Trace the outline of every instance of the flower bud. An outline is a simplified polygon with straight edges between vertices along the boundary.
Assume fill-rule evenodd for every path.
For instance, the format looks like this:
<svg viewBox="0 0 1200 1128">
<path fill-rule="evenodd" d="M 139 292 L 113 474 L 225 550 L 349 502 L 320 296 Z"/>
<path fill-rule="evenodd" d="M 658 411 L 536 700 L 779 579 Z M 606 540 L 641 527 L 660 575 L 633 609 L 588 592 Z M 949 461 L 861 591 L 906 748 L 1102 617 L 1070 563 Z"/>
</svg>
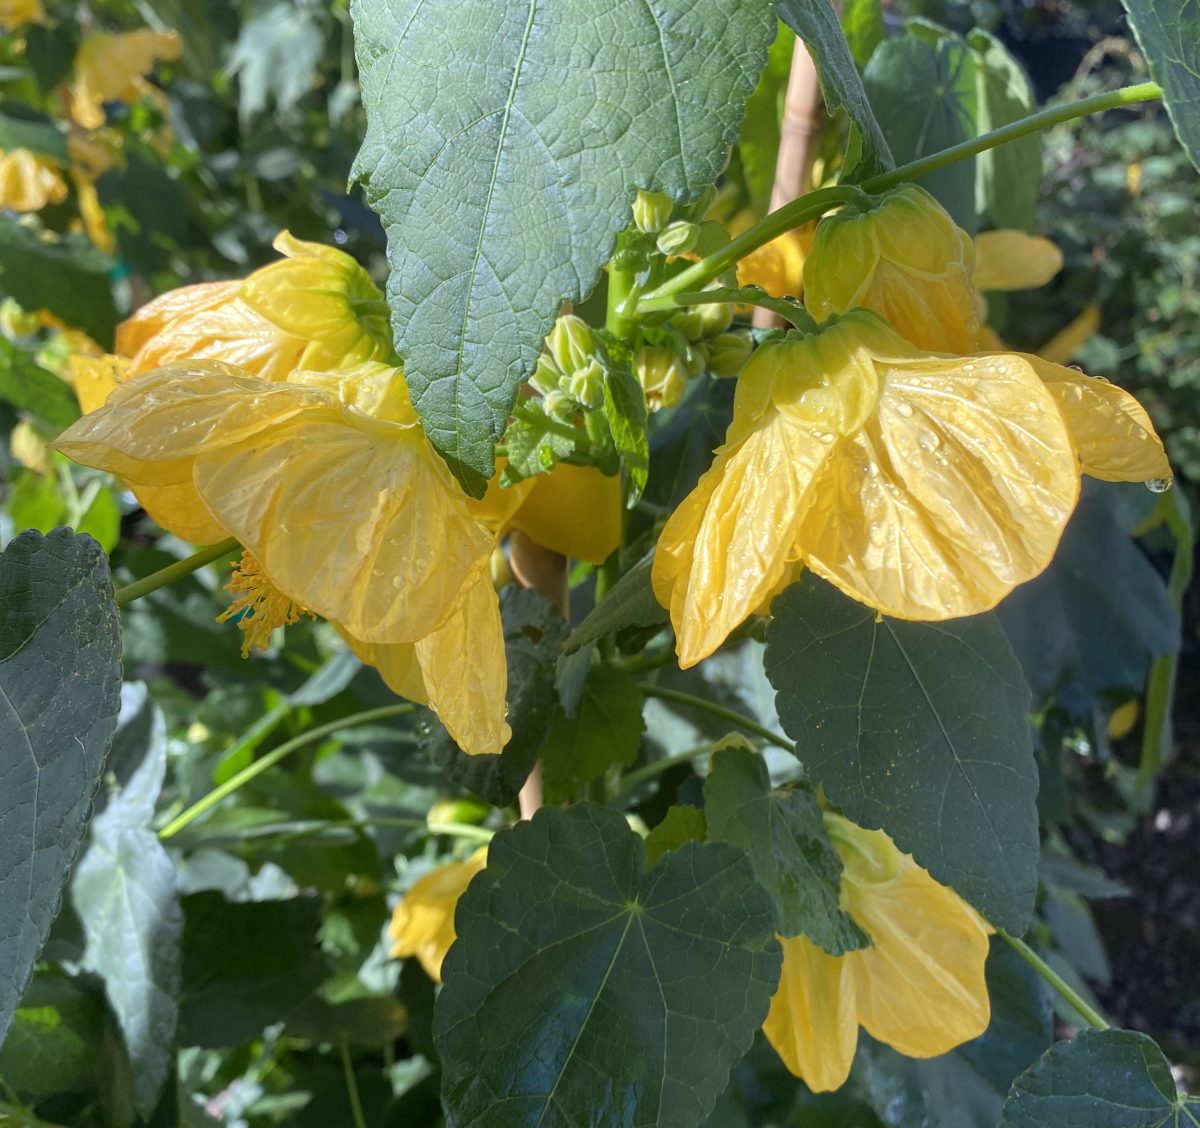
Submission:
<svg viewBox="0 0 1200 1128">
<path fill-rule="evenodd" d="M 963 354 L 975 351 L 980 327 L 972 278 L 975 264 L 972 240 L 930 194 L 912 184 L 887 193 L 871 210 L 862 213 L 844 212 L 824 218 L 817 227 L 812 249 L 804 265 L 805 305 L 818 321 L 860 306 L 877 312 L 914 345 L 931 351 Z"/>
<path fill-rule="evenodd" d="M 671 317 L 669 324 L 691 342 L 699 341 L 704 335 L 703 307 L 691 306 L 683 309 Z"/>
<path fill-rule="evenodd" d="M 543 406 L 546 414 L 561 421 L 568 421 L 576 411 L 575 403 L 570 397 L 557 390 L 550 390 L 543 395 Z"/>
<path fill-rule="evenodd" d="M 729 329 L 733 320 L 733 305 L 726 303 L 710 303 L 699 307 L 702 321 L 702 335 L 708 338 L 715 337 Z"/>
<path fill-rule="evenodd" d="M 733 378 L 739 374 L 752 352 L 752 342 L 748 333 L 726 332 L 718 335 L 708 344 L 708 369 L 716 376 L 722 378 Z"/>
<path fill-rule="evenodd" d="M 699 233 L 698 225 L 685 221 L 672 222 L 658 234 L 657 247 L 660 253 L 671 256 L 682 255 L 692 251 L 697 244 Z"/>
<path fill-rule="evenodd" d="M 585 408 L 595 409 L 604 405 L 604 370 L 594 357 L 586 367 L 573 372 L 569 378 L 567 388 L 568 394 Z"/>
<path fill-rule="evenodd" d="M 574 315 L 565 315 L 558 318 L 546 342 L 551 355 L 561 372 L 568 375 L 587 367 L 593 356 L 596 346 L 591 327 L 581 318 Z"/>
<path fill-rule="evenodd" d="M 656 234 L 669 223 L 674 204 L 667 195 L 657 192 L 648 192 L 639 190 L 633 206 L 633 217 L 635 225 L 640 232 L 647 234 Z"/>
<path fill-rule="evenodd" d="M 0 332 L 11 339 L 17 339 L 32 336 L 39 329 L 39 322 L 35 315 L 26 312 L 15 302 L 10 299 L 5 299 L 0 305 Z"/>
<path fill-rule="evenodd" d="M 639 350 L 634 361 L 635 374 L 645 393 L 648 409 L 652 411 L 675 406 L 682 398 L 688 378 L 688 372 L 680 358 L 666 349 L 648 346 Z"/>
<path fill-rule="evenodd" d="M 539 357 L 533 374 L 530 379 L 531 386 L 539 393 L 544 396 L 558 389 L 562 377 L 562 373 L 551 357 L 544 352 Z"/>
</svg>

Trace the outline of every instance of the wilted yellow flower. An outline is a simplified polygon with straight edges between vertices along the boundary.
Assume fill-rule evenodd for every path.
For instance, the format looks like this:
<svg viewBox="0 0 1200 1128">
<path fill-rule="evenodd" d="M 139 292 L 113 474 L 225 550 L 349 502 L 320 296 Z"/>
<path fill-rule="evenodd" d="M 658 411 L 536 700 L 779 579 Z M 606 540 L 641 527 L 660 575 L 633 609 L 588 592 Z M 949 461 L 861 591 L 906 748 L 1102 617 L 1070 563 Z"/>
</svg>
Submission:
<svg viewBox="0 0 1200 1128">
<path fill-rule="evenodd" d="M 672 615 L 681 667 L 707 657 L 801 562 L 857 600 L 899 619 L 938 620 L 981 613 L 1048 565 L 1079 494 L 1081 472 L 1109 480 L 1146 480 L 1170 475 L 1161 443 L 1137 401 L 1116 386 L 1021 353 L 947 357 L 918 350 L 874 313 L 856 309 L 808 336 L 793 334 L 759 347 L 738 379 L 732 423 L 710 469 L 671 517 L 659 539 L 652 575 L 656 596 Z"/>
<path fill-rule="evenodd" d="M 31 22 L 39 23 L 44 22 L 45 16 L 40 0 L 0 0 L 0 28 L 11 29 L 24 23 Z"/>
<path fill-rule="evenodd" d="M 486 867 L 487 847 L 480 847 L 466 860 L 441 866 L 418 880 L 396 906 L 388 931 L 393 943 L 391 955 L 398 958 L 416 956 L 429 977 L 436 982 L 441 982 L 441 968 L 446 954 L 456 938 L 454 915 L 457 902 L 473 878 Z"/>
<path fill-rule="evenodd" d="M 900 852 L 885 832 L 867 830 L 829 812 L 824 820 L 843 865 L 839 904 L 869 935 L 872 946 L 833 957 L 803 936 L 780 938 L 783 949 L 781 980 L 762 1029 L 790 1071 L 816 1091 L 836 1090 L 847 1079 L 854 1055 L 860 1026 L 907 1057 L 935 1057 L 984 1033 L 991 1019 L 985 972 L 990 926 L 951 889 L 938 883 L 909 856 Z"/>
<path fill-rule="evenodd" d="M 804 263 L 813 245 L 815 230 L 810 223 L 802 227 L 788 231 L 753 251 L 739 262 L 737 268 L 737 281 L 740 286 L 758 285 L 774 298 L 797 297 L 803 293 Z"/>
<path fill-rule="evenodd" d="M 133 490 L 144 507 L 164 528 L 193 543 L 212 543 L 234 536 L 250 554 L 242 573 L 262 577 L 283 599 L 264 590 L 259 608 L 294 608 L 330 619 L 364 659 L 376 664 L 394 690 L 430 703 L 466 752 L 498 752 L 509 736 L 504 720 L 505 664 L 498 604 L 486 572 L 494 538 L 470 515 L 465 496 L 427 440 L 412 409 L 401 372 L 378 363 L 334 374 L 302 372 L 283 382 L 267 382 L 229 365 L 199 361 L 153 371 L 118 385 L 101 408 L 88 413 L 59 437 L 57 448 L 79 462 L 118 474 Z M 424 683 L 421 693 L 411 693 L 413 661 Z M 238 594 L 254 597 L 243 583 Z"/>
<path fill-rule="evenodd" d="M 170 291 L 149 302 L 117 329 L 117 353 L 130 359 L 130 375 L 185 360 L 208 359 L 230 363 L 266 380 L 282 380 L 296 370 L 332 371 L 364 362 L 387 360 L 391 354 L 390 334 L 382 295 L 365 270 L 348 255 L 331 247 L 300 240 L 283 231 L 275 239 L 274 246 L 285 258 L 256 270 L 243 281 L 204 283 Z"/>
<path fill-rule="evenodd" d="M 144 78 L 159 60 L 176 60 L 181 52 L 181 41 L 176 31 L 160 32 L 143 29 L 121 34 L 91 34 L 83 39 L 76 54 L 71 82 L 71 115 L 78 124 L 89 129 L 104 125 L 103 103 L 113 101 L 130 103 L 155 90 Z"/>
<path fill-rule="evenodd" d="M 21 212 L 36 212 L 51 204 L 61 203 L 67 197 L 67 186 L 59 170 L 58 162 L 52 158 L 23 148 L 0 152 L 0 208 Z"/>
<path fill-rule="evenodd" d="M 559 462 L 550 473 L 522 480 L 508 489 L 499 486 L 499 469 L 484 498 L 469 504 L 477 518 L 500 536 L 513 529 L 523 532 L 538 545 L 568 557 L 601 565 L 620 544 L 622 532 L 622 505 L 620 477 L 603 475 L 598 469 Z"/>
</svg>

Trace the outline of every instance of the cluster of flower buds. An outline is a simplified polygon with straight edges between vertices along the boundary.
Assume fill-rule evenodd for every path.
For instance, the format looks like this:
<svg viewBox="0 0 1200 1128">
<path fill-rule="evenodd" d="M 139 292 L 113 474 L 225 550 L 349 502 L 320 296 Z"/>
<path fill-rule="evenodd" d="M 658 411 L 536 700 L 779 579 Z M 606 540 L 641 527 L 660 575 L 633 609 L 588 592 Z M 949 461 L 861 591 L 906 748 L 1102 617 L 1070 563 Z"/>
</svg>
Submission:
<svg viewBox="0 0 1200 1128">
<path fill-rule="evenodd" d="M 606 369 L 593 330 L 583 319 L 574 315 L 564 315 L 558 319 L 546 340 L 546 350 L 539 359 L 530 384 L 541 394 L 546 412 L 560 419 L 570 418 L 581 410 L 588 411 L 603 407 Z"/>
</svg>

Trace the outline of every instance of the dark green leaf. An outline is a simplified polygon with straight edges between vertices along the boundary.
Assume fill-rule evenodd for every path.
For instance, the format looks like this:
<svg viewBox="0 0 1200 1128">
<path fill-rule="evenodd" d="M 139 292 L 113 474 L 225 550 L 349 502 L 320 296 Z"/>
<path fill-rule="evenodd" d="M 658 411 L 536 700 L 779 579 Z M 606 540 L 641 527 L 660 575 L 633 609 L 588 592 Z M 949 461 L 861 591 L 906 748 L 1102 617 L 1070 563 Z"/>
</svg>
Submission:
<svg viewBox="0 0 1200 1128">
<path fill-rule="evenodd" d="M 843 7 L 842 24 L 853 57 L 860 67 L 865 67 L 874 51 L 886 35 L 881 0 L 847 0 Z"/>
<path fill-rule="evenodd" d="M 653 557 L 652 551 L 636 563 L 614 584 L 597 606 L 589 613 L 569 635 L 563 645 L 563 653 L 569 654 L 592 642 L 630 626 L 653 626 L 666 621 L 667 613 L 655 599 L 650 580 Z"/>
<path fill-rule="evenodd" d="M 236 903 L 226 901 L 219 893 L 203 892 L 183 898 L 184 921 L 179 1026 L 179 1044 L 211 1047 L 234 1046 L 260 1036 L 266 1025 L 285 1020 L 311 997 L 326 976 L 327 969 L 317 944 L 321 906 L 320 897 L 297 897 L 289 900 Z"/>
<path fill-rule="evenodd" d="M 614 1123 L 690 1128 L 703 1121 L 765 1016 L 778 976 L 780 953 L 772 932 L 773 911 L 742 853 L 722 844 L 687 843 L 644 872 L 642 843 L 618 812 L 581 803 L 567 810 L 550 808 L 492 839 L 487 866 L 459 901 L 456 917 L 458 938 L 443 966 L 445 983 L 435 1012 L 435 1032 L 445 1075 L 443 1094 L 449 1128 L 567 1127 L 606 1118 Z"/>
<path fill-rule="evenodd" d="M 501 612 L 505 630 L 505 648 L 508 667 L 507 705 L 512 736 L 500 755 L 469 755 L 456 747 L 444 728 L 430 715 L 428 735 L 422 743 L 433 761 L 454 782 L 501 808 L 513 802 L 532 769 L 547 735 L 547 724 L 557 700 L 554 685 L 554 662 L 567 627 L 556 607 L 538 592 L 510 585 L 501 594 Z"/>
<path fill-rule="evenodd" d="M 889 145 L 890 131 L 883 129 L 872 107 L 875 98 L 869 99 L 848 44 L 832 5 L 821 0 L 778 0 L 779 15 L 804 42 L 816 61 L 825 100 L 831 111 L 844 106 L 861 137 L 862 155 L 854 174 L 859 179 L 890 169 L 893 164 L 893 153 Z"/>
<path fill-rule="evenodd" d="M 105 754 L 117 721 L 120 680 L 120 631 L 106 559 L 94 541 L 62 529 L 47 536 L 27 531 L 14 539 L 0 557 L 0 749 L 4 750 L 0 776 L 0 1041 L 55 916 L 69 867 L 80 847 Z"/>
<path fill-rule="evenodd" d="M 56 158 L 64 163 L 67 158 L 66 136 L 48 121 L 28 120 L 0 113 L 0 150 L 25 149 Z"/>
<path fill-rule="evenodd" d="M 1190 0 L 1122 0 L 1136 38 L 1147 60 L 1152 77 L 1163 89 L 1163 98 L 1176 133 L 1195 166 L 1200 170 L 1200 14 Z"/>
<path fill-rule="evenodd" d="M 502 482 L 507 486 L 539 474 L 547 473 L 562 459 L 571 454 L 579 443 L 586 440 L 586 434 L 580 429 L 576 438 L 563 433 L 564 424 L 544 414 L 541 410 L 530 407 L 521 411 L 506 430 L 504 451 L 506 464 L 502 472 Z"/>
<path fill-rule="evenodd" d="M 933 624 L 886 620 L 809 574 L 774 601 L 765 661 L 783 728 L 796 741 L 805 765 L 849 819 L 871 828 L 882 828 L 938 880 L 952 886 L 999 926 L 1020 933 L 1027 927 L 1035 893 L 1038 850 L 1036 798 L 1037 777 L 1028 728 L 1029 693 L 1002 630 L 991 614 Z"/>
<path fill-rule="evenodd" d="M 564 798 L 572 795 L 578 786 L 593 781 L 614 765 L 628 766 L 636 757 L 644 727 L 642 716 L 642 695 L 632 676 L 616 667 L 600 664 L 590 668 L 576 716 L 570 718 L 561 708 L 553 715 L 542 751 L 543 773 L 548 794 Z"/>
<path fill-rule="evenodd" d="M 645 396 L 639 383 L 624 365 L 614 365 L 604 384 L 605 413 L 614 444 L 629 478 L 631 486 L 626 504 L 631 508 L 637 504 L 646 485 L 649 468 L 649 452 L 647 432 L 647 413 Z"/>
<path fill-rule="evenodd" d="M 95 1085 L 95 1057 L 103 1036 L 104 1016 L 102 999 L 76 982 L 61 976 L 42 973 L 34 978 L 13 1016 L 11 1027 L 0 1051 L 0 1075 L 8 1086 L 23 1096 L 36 1097 L 85 1089 Z"/>
<path fill-rule="evenodd" d="M 70 73 L 80 38 L 80 28 L 75 20 L 64 20 L 51 27 L 38 24 L 29 25 L 21 29 L 25 42 L 25 54 L 43 93 L 49 93 L 61 82 L 67 79 Z"/>
<path fill-rule="evenodd" d="M 1072 1040 L 1059 1042 L 1015 1081 L 1004 1107 L 999 1128 L 1061 1128 L 1075 1124 L 1089 1128 L 1191 1128 L 1200 1122 L 1200 1101 L 1178 1095 L 1169 1063 L 1153 1040 L 1138 1032 L 1112 1029 L 1086 1031 Z"/>
<path fill-rule="evenodd" d="M 868 937 L 838 905 L 842 865 L 830 841 L 816 799 L 808 788 L 797 788 L 779 795 L 773 791 L 763 757 L 746 748 L 726 748 L 715 751 L 704 789 L 709 840 L 725 841 L 747 852 L 757 880 L 773 898 L 778 914 L 776 931 L 787 937 L 803 934 L 834 955 L 868 946 Z"/>
<path fill-rule="evenodd" d="M 973 57 L 965 42 L 955 36 L 944 36 L 933 44 L 912 33 L 883 42 L 872 56 L 864 75 L 865 88 L 898 162 L 906 163 L 974 137 L 974 123 L 971 108 L 975 98 Z M 973 233 L 976 227 L 975 202 L 975 159 L 962 160 L 922 177 L 918 183 L 937 198 L 962 228 Z"/>
<path fill-rule="evenodd" d="M 149 825 L 166 771 L 166 730 L 160 713 L 148 705 L 145 687 L 127 686 L 122 696 L 122 712 L 118 727 L 122 771 L 127 773 L 120 786 L 91 824 L 89 845 L 72 877 L 71 896 L 86 939 L 82 965 L 102 977 L 134 1070 L 134 1101 L 141 1116 L 148 1116 L 154 1107 L 173 1061 L 182 925 L 172 862 Z M 142 735 L 140 758 L 132 747 Z M 148 727 L 144 714 L 151 713 Z"/>
<path fill-rule="evenodd" d="M 334 1003 L 318 996 L 304 1003 L 289 1018 L 287 1028 L 289 1034 L 317 1042 L 335 1042 L 348 1041 L 356 1045 L 379 1047 L 392 1044 L 405 1030 L 405 1009 L 391 996 L 361 995 Z"/>
<path fill-rule="evenodd" d="M 661 190 L 682 201 L 696 199 L 716 178 L 766 56 L 776 25 L 769 0 L 649 0 L 633 7 L 614 0 L 468 0 L 354 1 L 351 9 L 369 129 L 354 169 L 388 230 L 392 321 L 413 398 L 431 438 L 472 493 L 480 496 L 493 467 L 492 445 L 502 434 L 522 379 L 529 374 L 563 299 L 577 301 L 591 291 L 639 188 Z"/>
<path fill-rule="evenodd" d="M 645 841 L 645 865 L 650 868 L 665 854 L 689 842 L 704 842 L 707 837 L 706 815 L 700 808 L 689 806 L 671 806 L 662 821 L 651 830 Z"/>
<path fill-rule="evenodd" d="M 0 289 L 27 311 L 47 309 L 68 324 L 83 330 L 103 346 L 111 345 L 117 318 L 108 277 L 114 262 L 80 236 L 54 236 L 46 232 L 40 233 L 10 218 L 0 217 Z"/>
<path fill-rule="evenodd" d="M 80 411 L 74 394 L 69 385 L 34 362 L 31 356 L 5 338 L 0 337 L 0 397 L 20 410 L 27 412 L 49 426 L 57 434 L 80 417 Z"/>
</svg>

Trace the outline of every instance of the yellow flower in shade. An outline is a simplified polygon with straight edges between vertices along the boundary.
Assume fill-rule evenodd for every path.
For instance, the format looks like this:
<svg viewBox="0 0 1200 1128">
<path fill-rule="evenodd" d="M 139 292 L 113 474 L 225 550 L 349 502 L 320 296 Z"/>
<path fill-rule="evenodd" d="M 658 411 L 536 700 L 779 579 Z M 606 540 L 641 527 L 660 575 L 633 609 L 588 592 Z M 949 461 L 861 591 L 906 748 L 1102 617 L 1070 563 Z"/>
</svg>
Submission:
<svg viewBox="0 0 1200 1128">
<path fill-rule="evenodd" d="M 1081 313 L 1064 327 L 1040 348 L 1039 355 L 1044 359 L 1056 364 L 1067 364 L 1084 343 L 1099 331 L 1100 323 L 1100 312 L 1096 306 L 1087 306 Z"/>
<path fill-rule="evenodd" d="M 836 1089 L 847 1079 L 855 1052 L 859 1026 L 906 1056 L 920 1058 L 937 1056 L 984 1033 L 990 1021 L 990 1007 L 984 975 L 991 927 L 951 889 L 938 883 L 908 855 L 901 853 L 884 832 L 866 830 L 831 812 L 824 817 L 833 843 L 843 863 L 839 904 L 869 935 L 872 946 L 834 957 L 804 937 L 780 938 L 783 949 L 781 980 L 762 1029 L 788 1068 L 816 1092 Z"/>
<path fill-rule="evenodd" d="M 181 55 L 181 41 L 176 31 L 160 32 L 144 29 L 120 34 L 91 34 L 83 39 L 75 57 L 73 74 L 70 84 L 72 118 L 81 126 L 91 130 L 105 123 L 104 103 L 114 101 L 132 103 L 156 90 L 144 78 L 160 60 L 172 61 Z"/>
<path fill-rule="evenodd" d="M 1046 284 L 1062 269 L 1063 260 L 1061 252 L 1055 244 L 1046 238 L 1011 229 L 1001 229 L 981 233 L 974 239 L 975 259 L 973 282 L 976 289 L 982 291 L 1015 291 L 1037 288 Z"/>
<path fill-rule="evenodd" d="M 307 612 L 334 622 L 359 655 L 376 665 L 397 693 L 412 689 L 411 662 L 416 661 L 425 692 L 406 694 L 428 701 L 468 752 L 498 752 L 509 736 L 504 720 L 505 664 L 498 604 L 486 570 L 494 540 L 469 512 L 465 496 L 422 433 L 399 370 L 375 363 L 333 374 L 302 372 L 283 382 L 267 382 L 226 364 L 199 361 L 154 371 L 118 384 L 104 403 L 67 429 L 55 445 L 70 458 L 121 476 L 160 525 L 188 541 L 205 544 L 234 536 L 249 554 L 235 587 L 250 613 L 247 625 L 261 636 L 267 622 Z M 262 587 L 262 599 L 254 600 L 255 582 Z"/>
<path fill-rule="evenodd" d="M 803 293 L 804 264 L 814 242 L 814 229 L 811 224 L 784 233 L 753 251 L 739 262 L 737 268 L 737 281 L 740 286 L 757 285 L 774 298 L 797 297 Z"/>
<path fill-rule="evenodd" d="M 922 352 L 870 311 L 855 310 L 808 336 L 793 334 L 759 347 L 738 379 L 732 423 L 711 467 L 668 521 L 659 539 L 652 575 L 656 597 L 671 612 L 681 667 L 691 666 L 711 653 L 801 562 L 860 602 L 900 619 L 941 620 L 983 612 L 1048 565 L 1079 494 L 1081 472 L 1109 480 L 1146 480 L 1170 475 L 1161 443 L 1137 401 L 1116 386 L 1022 353 L 951 357 Z"/>
<path fill-rule="evenodd" d="M 620 544 L 622 532 L 622 504 L 620 478 L 602 474 L 598 469 L 559 462 L 551 473 L 526 479 L 509 488 L 500 488 L 499 469 L 484 498 L 470 503 L 475 516 L 499 536 L 513 529 L 523 532 L 538 545 L 568 557 L 601 565 Z"/>
<path fill-rule="evenodd" d="M 931 195 L 912 184 L 887 193 L 871 210 L 864 212 L 845 211 L 823 218 L 817 227 L 812 248 L 804 266 L 804 304 L 817 321 L 861 307 L 878 312 L 911 343 L 926 350 L 965 354 L 976 350 L 980 324 L 974 295 L 975 249 L 970 238 Z"/>
<path fill-rule="evenodd" d="M 388 932 L 393 943 L 390 955 L 397 958 L 416 957 L 427 974 L 436 982 L 441 982 L 441 967 L 447 952 L 456 939 L 454 915 L 457 902 L 471 881 L 486 865 L 487 847 L 481 847 L 466 860 L 441 866 L 418 880 L 396 906 Z"/>
<path fill-rule="evenodd" d="M 277 236 L 273 245 L 285 257 L 254 272 L 243 281 L 204 283 L 169 291 L 144 306 L 117 329 L 117 353 L 130 359 L 130 375 L 185 360 L 208 359 L 226 362 L 268 380 L 282 380 L 296 370 L 332 371 L 368 361 L 384 361 L 391 355 L 390 333 L 380 291 L 356 260 L 337 249 L 299 240 L 284 231 Z"/>
<path fill-rule="evenodd" d="M 61 203 L 67 197 L 67 186 L 54 159 L 27 149 L 20 148 L 0 152 L 0 208 L 21 212 L 36 212 L 51 204 Z"/>
<path fill-rule="evenodd" d="M 10 29 L 28 22 L 39 23 L 44 22 L 45 16 L 40 0 L 0 0 L 0 28 Z"/>
<path fill-rule="evenodd" d="M 112 253 L 115 247 L 115 239 L 108 225 L 94 182 L 116 164 L 119 156 L 120 139 L 107 136 L 105 131 L 87 134 L 75 128 L 68 140 L 68 148 L 71 164 L 71 178 L 75 187 L 79 211 L 84 230 L 91 242 L 106 253 Z"/>
</svg>

